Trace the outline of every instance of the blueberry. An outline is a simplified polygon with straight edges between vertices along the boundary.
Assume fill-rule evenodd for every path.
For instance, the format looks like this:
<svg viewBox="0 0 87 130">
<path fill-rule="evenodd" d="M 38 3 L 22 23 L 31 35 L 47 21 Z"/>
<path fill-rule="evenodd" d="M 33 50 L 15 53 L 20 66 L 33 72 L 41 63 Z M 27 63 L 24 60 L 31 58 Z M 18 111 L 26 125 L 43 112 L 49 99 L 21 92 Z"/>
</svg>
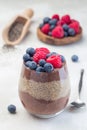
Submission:
<svg viewBox="0 0 87 130">
<path fill-rule="evenodd" d="M 25 64 L 26 66 L 33 70 L 35 70 L 37 67 L 37 63 L 33 61 L 27 61 Z"/>
<path fill-rule="evenodd" d="M 64 31 L 64 37 L 68 37 L 68 32 Z"/>
<path fill-rule="evenodd" d="M 58 55 L 58 53 L 54 52 L 52 52 L 48 54 L 47 53 L 46 58 L 47 58 L 53 55 Z"/>
<path fill-rule="evenodd" d="M 26 62 L 30 60 L 31 60 L 31 58 L 29 54 L 24 54 L 23 57 L 24 62 Z"/>
<path fill-rule="evenodd" d="M 62 54 L 61 57 L 62 62 L 65 62 L 65 58 Z"/>
<path fill-rule="evenodd" d="M 48 35 L 51 36 L 52 36 L 52 32 L 48 32 Z"/>
<path fill-rule="evenodd" d="M 54 71 L 52 70 L 54 69 L 52 64 L 48 63 L 47 62 L 44 66 L 44 70 L 49 73 L 50 72 Z"/>
<path fill-rule="evenodd" d="M 46 63 L 47 62 L 43 59 L 42 59 L 40 60 L 39 61 L 39 65 L 43 67 Z"/>
<path fill-rule="evenodd" d="M 57 19 L 51 19 L 49 22 L 50 25 L 56 25 L 57 21 Z"/>
<path fill-rule="evenodd" d="M 16 106 L 11 104 L 11 105 L 8 106 L 8 111 L 13 114 L 16 113 Z"/>
<path fill-rule="evenodd" d="M 32 48 L 28 48 L 26 51 L 26 53 L 30 55 L 31 56 L 33 56 L 35 52 L 35 49 L 31 47 Z"/>
<path fill-rule="evenodd" d="M 44 23 L 41 23 L 39 26 L 39 28 L 42 28 L 44 25 Z"/>
<path fill-rule="evenodd" d="M 76 34 L 74 29 L 70 28 L 69 28 L 68 32 L 69 36 L 75 36 L 75 34 Z"/>
<path fill-rule="evenodd" d="M 64 31 L 68 31 L 69 27 L 67 24 L 65 24 L 61 27 L 63 27 Z"/>
<path fill-rule="evenodd" d="M 55 25 L 51 25 L 50 28 L 50 30 L 53 30 L 55 27 Z"/>
<path fill-rule="evenodd" d="M 49 23 L 50 19 L 49 17 L 45 17 L 43 20 L 43 22 L 44 24 Z"/>
<path fill-rule="evenodd" d="M 40 73 L 38 72 L 44 72 L 44 67 L 38 66 L 36 70 L 36 72 Z"/>
<path fill-rule="evenodd" d="M 72 55 L 71 59 L 72 59 L 73 62 L 78 62 L 78 58 L 79 59 L 77 55 Z"/>
</svg>

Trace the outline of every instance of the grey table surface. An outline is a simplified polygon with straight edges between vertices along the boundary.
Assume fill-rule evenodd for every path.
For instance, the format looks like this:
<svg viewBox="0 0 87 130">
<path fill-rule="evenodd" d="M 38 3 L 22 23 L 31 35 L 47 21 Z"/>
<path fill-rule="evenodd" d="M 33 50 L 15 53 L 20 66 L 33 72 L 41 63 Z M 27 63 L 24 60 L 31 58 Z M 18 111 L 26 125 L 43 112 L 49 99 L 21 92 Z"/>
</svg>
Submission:
<svg viewBox="0 0 87 130">
<path fill-rule="evenodd" d="M 33 0 L 27 1 L 29 0 L 13 0 L 15 1 L 9 0 L 0 0 L 0 53 L 0 130 L 20 130 L 37 130 L 35 129 L 42 130 L 74 130 L 76 129 L 81 130 L 87 130 L 87 108 L 71 111 L 70 111 L 69 107 L 66 108 L 64 112 L 54 118 L 48 119 L 39 119 L 34 117 L 27 113 L 25 109 L 23 107 L 19 99 L 18 92 L 18 85 L 22 63 L 22 56 L 24 53 L 27 47 L 33 46 L 36 47 L 41 47 L 43 46 L 48 48 L 53 51 L 57 51 L 59 53 L 63 54 L 66 58 L 70 77 L 71 87 L 71 95 L 70 99 L 71 101 L 76 99 L 77 95 L 77 89 L 79 80 L 80 70 L 82 68 L 86 69 L 85 70 L 84 78 L 83 83 L 83 88 L 81 96 L 83 101 L 87 103 L 87 58 L 86 60 L 87 52 L 87 16 L 86 18 L 87 10 L 87 1 L 85 0 L 60 0 L 47 0 L 49 1 L 45 0 L 44 1 L 40 0 Z M 57 13 L 61 15 L 61 16 L 65 14 L 70 14 L 72 18 L 76 19 L 80 22 L 83 29 L 83 36 L 82 40 L 74 44 L 69 45 L 65 46 L 53 46 L 45 44 L 39 41 L 36 35 L 36 29 L 39 23 L 41 22 L 42 18 L 46 16 L 50 16 L 55 13 Z M 20 45 L 18 45 L 12 48 L 7 48 L 4 46 L 4 42 L 2 38 L 2 33 L 3 29 L 9 21 L 11 19 L 16 15 L 21 13 L 22 11 L 26 9 L 27 8 L 31 8 L 33 9 L 35 13 L 33 18 L 33 22 L 30 28 L 30 32 Z M 9 114 L 7 110 L 7 106 L 10 104 L 15 104 L 17 108 L 17 113 L 14 115 Z M 71 56 L 76 53 L 79 57 L 79 62 L 74 64 L 71 60 Z"/>
</svg>

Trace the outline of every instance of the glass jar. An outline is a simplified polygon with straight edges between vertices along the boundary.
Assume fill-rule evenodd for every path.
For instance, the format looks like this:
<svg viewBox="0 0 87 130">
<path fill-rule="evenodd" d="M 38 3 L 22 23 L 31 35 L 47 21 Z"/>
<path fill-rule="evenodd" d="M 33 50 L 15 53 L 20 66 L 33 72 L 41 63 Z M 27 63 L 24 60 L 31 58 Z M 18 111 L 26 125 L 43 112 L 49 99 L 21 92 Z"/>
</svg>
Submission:
<svg viewBox="0 0 87 130">
<path fill-rule="evenodd" d="M 43 118 L 49 118 L 54 116 L 58 114 L 63 111 L 67 104 L 69 99 L 70 93 L 70 89 L 69 78 L 66 63 L 64 63 L 62 67 L 58 69 L 53 69 L 55 70 L 49 73 L 43 72 L 38 73 L 34 70 L 32 70 L 28 68 L 23 64 L 21 73 L 20 77 L 19 86 L 19 96 L 22 103 L 26 110 L 30 113 L 36 116 Z"/>
</svg>

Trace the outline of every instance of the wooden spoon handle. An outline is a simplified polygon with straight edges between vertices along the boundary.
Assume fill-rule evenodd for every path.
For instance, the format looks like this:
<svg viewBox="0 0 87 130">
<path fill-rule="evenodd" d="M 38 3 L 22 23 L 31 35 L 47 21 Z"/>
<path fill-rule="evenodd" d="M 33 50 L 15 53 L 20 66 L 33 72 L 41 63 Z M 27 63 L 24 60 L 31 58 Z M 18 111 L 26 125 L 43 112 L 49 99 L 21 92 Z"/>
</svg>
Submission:
<svg viewBox="0 0 87 130">
<path fill-rule="evenodd" d="M 31 9 L 26 9 L 23 13 L 23 15 L 29 17 L 30 18 L 34 15 L 34 11 Z"/>
</svg>

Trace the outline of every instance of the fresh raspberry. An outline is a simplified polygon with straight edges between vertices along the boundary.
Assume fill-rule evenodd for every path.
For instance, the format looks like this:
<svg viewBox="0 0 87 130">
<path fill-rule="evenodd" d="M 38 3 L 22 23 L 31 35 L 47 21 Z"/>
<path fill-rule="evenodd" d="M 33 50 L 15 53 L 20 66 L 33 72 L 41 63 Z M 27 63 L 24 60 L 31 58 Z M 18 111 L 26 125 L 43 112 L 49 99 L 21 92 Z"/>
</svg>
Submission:
<svg viewBox="0 0 87 130">
<path fill-rule="evenodd" d="M 52 64 L 54 68 L 61 68 L 62 67 L 62 63 L 61 58 L 59 55 L 54 55 L 50 56 L 49 58 L 47 58 L 46 62 L 47 60 L 47 62 Z"/>
<path fill-rule="evenodd" d="M 62 16 L 61 20 L 65 22 L 66 24 L 70 24 L 71 22 L 70 16 L 69 15 L 65 15 L 63 16 Z"/>
<path fill-rule="evenodd" d="M 71 23 L 76 22 L 78 22 L 79 25 L 79 21 L 75 20 L 76 19 L 71 19 Z"/>
<path fill-rule="evenodd" d="M 57 22 L 57 25 L 63 26 L 61 25 L 67 24 L 62 20 L 61 20 Z"/>
<path fill-rule="evenodd" d="M 80 29 L 79 22 L 74 22 L 70 24 L 69 27 L 74 29 L 76 34 L 79 33 Z"/>
<path fill-rule="evenodd" d="M 59 15 L 58 14 L 54 14 L 52 17 L 52 19 L 56 19 L 59 20 Z"/>
<path fill-rule="evenodd" d="M 38 51 L 38 52 L 34 54 L 33 59 L 36 63 L 38 63 L 40 59 L 46 59 L 46 53 L 42 51 Z"/>
<path fill-rule="evenodd" d="M 57 26 L 57 27 L 53 29 L 52 34 L 53 37 L 58 38 L 63 38 L 64 34 L 64 30 L 63 30 L 62 26 Z"/>
<path fill-rule="evenodd" d="M 45 24 L 41 29 L 41 30 L 44 34 L 48 34 L 48 33 L 50 29 L 50 25 L 49 24 Z"/>
<path fill-rule="evenodd" d="M 51 52 L 47 49 L 48 48 L 42 47 L 40 48 L 36 48 L 35 52 L 37 53 L 38 51 L 42 51 L 46 53 L 47 54 Z"/>
</svg>

